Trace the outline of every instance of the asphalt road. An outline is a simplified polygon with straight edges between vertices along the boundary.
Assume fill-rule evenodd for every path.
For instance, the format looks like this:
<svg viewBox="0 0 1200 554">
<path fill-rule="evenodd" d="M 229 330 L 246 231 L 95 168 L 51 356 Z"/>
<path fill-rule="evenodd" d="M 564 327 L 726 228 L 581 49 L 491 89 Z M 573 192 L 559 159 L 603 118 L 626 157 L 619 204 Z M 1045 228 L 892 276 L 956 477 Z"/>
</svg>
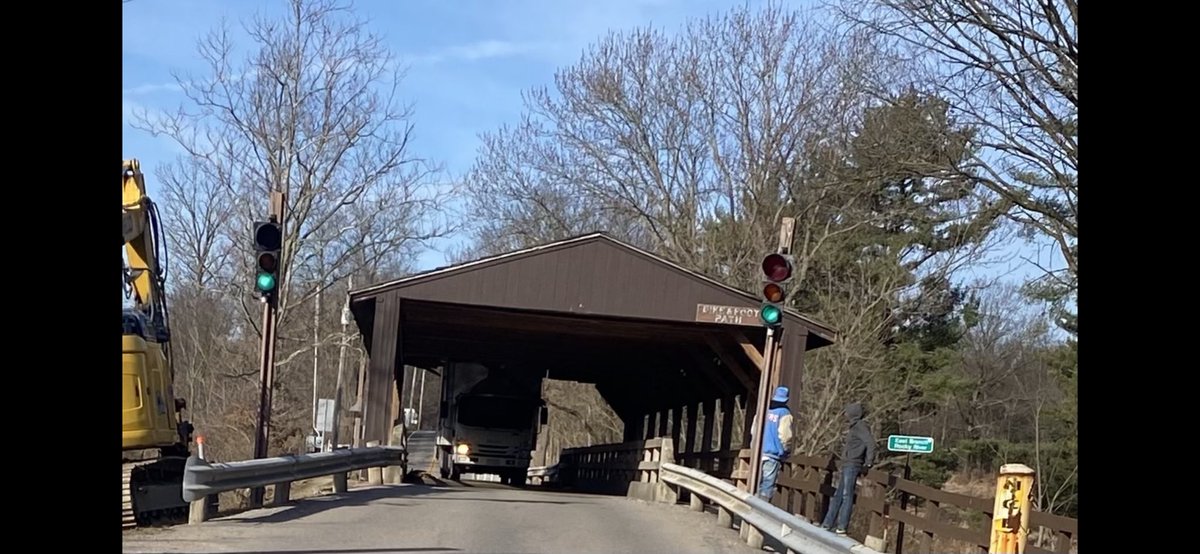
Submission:
<svg viewBox="0 0 1200 554">
<path fill-rule="evenodd" d="M 686 507 L 644 503 L 624 498 L 511 488 L 492 483 L 451 484 L 446 486 L 398 485 L 353 489 L 347 494 L 309 498 L 281 508 L 268 508 L 212 520 L 201 525 L 125 531 L 123 552 L 138 553 L 267 553 L 344 554 L 432 552 L 493 553 L 656 553 L 677 552 L 746 553 L 755 551 L 739 541 L 736 530 L 717 528 L 714 515 L 690 512 Z"/>
</svg>

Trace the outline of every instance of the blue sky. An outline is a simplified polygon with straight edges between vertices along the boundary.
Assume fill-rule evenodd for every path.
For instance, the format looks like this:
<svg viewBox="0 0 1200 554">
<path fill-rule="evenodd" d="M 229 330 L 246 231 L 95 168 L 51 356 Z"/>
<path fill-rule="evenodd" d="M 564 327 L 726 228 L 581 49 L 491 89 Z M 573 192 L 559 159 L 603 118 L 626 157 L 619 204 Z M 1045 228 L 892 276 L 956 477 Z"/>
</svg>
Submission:
<svg viewBox="0 0 1200 554">
<path fill-rule="evenodd" d="M 415 105 L 414 155 L 443 162 L 451 175 L 464 173 L 473 160 L 480 133 L 519 119 L 522 89 L 551 83 L 555 69 L 575 62 L 585 47 L 609 31 L 651 24 L 674 30 L 689 18 L 727 9 L 733 5 L 765 3 L 752 0 L 503 0 L 357 0 L 357 12 L 371 19 L 373 31 L 383 34 L 392 50 L 409 66 L 402 94 Z M 238 38 L 241 22 L 257 13 L 276 14 L 286 5 L 282 0 L 135 0 L 123 5 L 123 107 L 126 123 L 133 108 L 174 110 L 183 98 L 171 77 L 172 70 L 203 74 L 203 66 L 196 54 L 195 41 L 226 18 Z M 156 168 L 179 153 L 170 142 L 124 125 L 122 155 L 141 160 L 152 196 L 156 194 Z M 1020 257 L 1039 259 L 1041 264 L 1062 267 L 1058 256 L 1024 245 L 1015 245 L 999 255 L 995 264 L 975 271 L 980 276 L 1003 276 L 1016 280 L 1038 271 Z M 442 252 L 429 251 L 420 258 L 417 269 L 428 269 L 446 263 Z M 811 3 L 798 0 L 789 3 L 798 6 Z"/>
</svg>

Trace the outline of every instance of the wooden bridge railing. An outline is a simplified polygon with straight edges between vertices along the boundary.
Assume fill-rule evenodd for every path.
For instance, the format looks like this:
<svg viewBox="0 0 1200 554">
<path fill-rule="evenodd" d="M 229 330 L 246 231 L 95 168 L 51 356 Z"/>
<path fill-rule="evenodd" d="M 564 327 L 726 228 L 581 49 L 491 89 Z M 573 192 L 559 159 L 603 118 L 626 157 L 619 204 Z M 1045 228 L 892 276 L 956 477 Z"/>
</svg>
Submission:
<svg viewBox="0 0 1200 554">
<path fill-rule="evenodd" d="M 859 538 L 869 537 L 864 543 L 895 554 L 910 552 L 928 553 L 973 552 L 988 553 L 994 500 L 947 492 L 912 481 L 882 470 L 873 470 L 859 480 L 850 531 Z M 777 482 L 777 491 L 772 501 L 776 506 L 817 523 L 821 522 L 835 488 L 836 466 L 831 456 L 805 456 L 795 455 L 782 465 Z M 1029 554 L 1074 552 L 1078 525 L 1076 519 L 1035 511 L 1030 516 Z M 749 449 L 739 451 L 737 466 L 731 477 L 735 483 L 744 488 L 749 466 Z"/>
<path fill-rule="evenodd" d="M 559 480 L 564 485 L 591 492 L 614 494 L 625 494 L 637 497 L 651 497 L 668 489 L 660 483 L 658 472 L 661 463 L 674 461 L 673 441 L 669 438 L 657 438 L 648 440 L 566 449 L 560 454 L 558 465 Z"/>
</svg>

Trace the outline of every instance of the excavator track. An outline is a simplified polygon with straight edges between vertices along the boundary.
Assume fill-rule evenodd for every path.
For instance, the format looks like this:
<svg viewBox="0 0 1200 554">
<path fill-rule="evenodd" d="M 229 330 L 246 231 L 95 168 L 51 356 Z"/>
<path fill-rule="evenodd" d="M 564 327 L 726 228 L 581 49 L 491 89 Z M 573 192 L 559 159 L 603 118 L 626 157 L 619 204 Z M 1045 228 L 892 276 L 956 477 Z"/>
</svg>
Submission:
<svg viewBox="0 0 1200 554">
<path fill-rule="evenodd" d="M 137 527 L 136 517 L 133 506 L 131 485 L 133 464 L 125 464 L 122 468 L 122 508 L 123 516 L 122 529 L 129 529 Z"/>
<path fill-rule="evenodd" d="M 186 521 L 188 506 L 182 499 L 181 490 L 182 480 L 186 459 L 177 457 L 167 457 L 158 459 L 124 463 L 122 467 L 122 529 L 128 529 L 156 524 L 167 524 Z"/>
</svg>

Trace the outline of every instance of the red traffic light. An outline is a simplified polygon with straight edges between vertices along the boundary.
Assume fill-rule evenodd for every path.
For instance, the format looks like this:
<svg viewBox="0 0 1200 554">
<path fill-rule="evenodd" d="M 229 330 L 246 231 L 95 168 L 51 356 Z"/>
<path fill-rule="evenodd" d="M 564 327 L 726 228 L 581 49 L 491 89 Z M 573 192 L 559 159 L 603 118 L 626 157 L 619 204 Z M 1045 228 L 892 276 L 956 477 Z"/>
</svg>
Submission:
<svg viewBox="0 0 1200 554">
<path fill-rule="evenodd" d="M 763 272 L 767 279 L 771 281 L 778 282 L 784 281 L 791 277 L 793 269 L 789 260 L 783 254 L 774 253 L 765 257 L 762 263 Z"/>
<path fill-rule="evenodd" d="M 258 256 L 258 268 L 262 271 L 269 273 L 274 273 L 276 270 L 278 265 L 278 261 L 274 253 L 267 252 L 269 253 L 263 253 Z"/>
</svg>

